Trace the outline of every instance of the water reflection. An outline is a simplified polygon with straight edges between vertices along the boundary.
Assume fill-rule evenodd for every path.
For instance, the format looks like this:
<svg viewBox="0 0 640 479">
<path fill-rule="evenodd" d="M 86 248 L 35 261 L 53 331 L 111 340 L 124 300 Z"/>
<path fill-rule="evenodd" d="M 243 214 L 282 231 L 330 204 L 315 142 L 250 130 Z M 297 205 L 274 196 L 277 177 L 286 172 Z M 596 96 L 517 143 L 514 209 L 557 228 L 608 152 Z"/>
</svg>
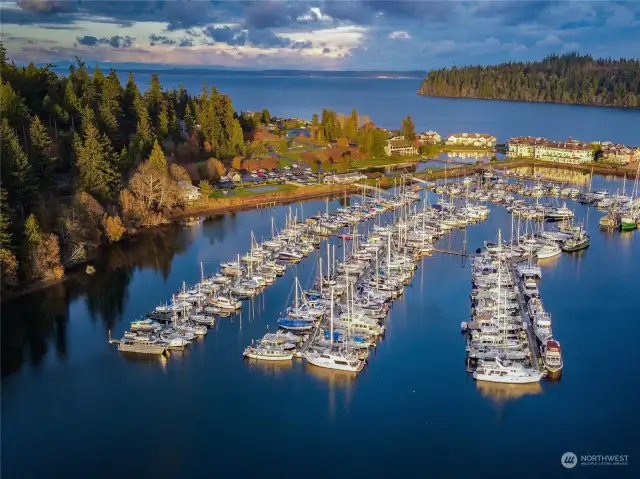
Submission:
<svg viewBox="0 0 640 479">
<path fill-rule="evenodd" d="M 537 176 L 545 180 L 571 183 L 579 185 L 588 185 L 591 177 L 590 173 L 586 171 L 579 171 L 559 168 L 533 166 L 512 168 L 511 167 L 510 172 L 519 173 L 529 176 Z"/>
<path fill-rule="evenodd" d="M 293 369 L 293 361 L 262 361 L 249 359 L 245 359 L 244 361 L 248 368 L 252 371 L 258 372 L 266 376 L 273 377 L 277 377 L 288 371 Z"/>
<path fill-rule="evenodd" d="M 304 371 L 324 382 L 327 382 L 329 386 L 328 393 L 328 415 L 331 422 L 335 421 L 337 410 L 337 396 L 338 392 L 344 392 L 344 396 L 345 409 L 348 409 L 351 399 L 351 391 L 357 377 L 357 373 L 353 372 L 336 370 L 318 367 L 307 363 Z"/>
<path fill-rule="evenodd" d="M 53 343 L 58 358 L 65 359 L 67 350 L 67 327 L 70 305 L 84 296 L 88 314 L 93 321 L 100 318 L 105 330 L 112 329 L 123 313 L 127 299 L 131 280 L 136 269 L 148 269 L 161 272 L 164 278 L 168 277 L 174 256 L 187 250 L 193 241 L 193 234 L 179 228 L 169 228 L 143 232 L 126 242 L 108 248 L 92 263 L 98 272 L 90 277 L 80 271 L 69 273 L 67 280 L 48 288 L 5 301 L 2 305 L 2 378 L 18 371 L 26 360 L 31 366 L 39 366 Z"/>
<path fill-rule="evenodd" d="M 169 361 L 168 356 L 163 354 L 159 355 L 142 355 L 123 352 L 125 353 L 120 353 L 120 357 L 127 362 L 136 364 L 152 371 L 156 370 L 158 366 L 165 373 L 167 369 L 167 365 Z M 172 359 L 176 353 L 181 354 L 181 352 L 174 351 L 171 354 Z"/>
<path fill-rule="evenodd" d="M 540 383 L 522 384 L 504 384 L 479 381 L 476 382 L 477 388 L 483 397 L 487 398 L 498 404 L 502 404 L 512 400 L 516 400 L 528 395 L 542 394 L 543 390 Z"/>
</svg>

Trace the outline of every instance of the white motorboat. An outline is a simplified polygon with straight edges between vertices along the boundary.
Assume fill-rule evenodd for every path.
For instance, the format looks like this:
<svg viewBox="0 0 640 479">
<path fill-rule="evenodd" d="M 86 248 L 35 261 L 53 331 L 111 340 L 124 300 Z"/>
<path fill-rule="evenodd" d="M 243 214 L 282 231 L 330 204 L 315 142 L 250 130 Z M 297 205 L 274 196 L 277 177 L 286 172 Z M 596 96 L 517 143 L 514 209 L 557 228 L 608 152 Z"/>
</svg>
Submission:
<svg viewBox="0 0 640 479">
<path fill-rule="evenodd" d="M 521 363 L 503 363 L 499 358 L 495 358 L 495 363 L 493 364 L 482 362 L 473 374 L 474 379 L 481 381 L 514 384 L 526 384 L 539 382 L 544 374 L 531 368 L 525 368 Z"/>
<path fill-rule="evenodd" d="M 243 356 L 252 359 L 268 361 L 285 361 L 293 359 L 293 352 L 285 350 L 282 345 L 272 344 L 266 344 L 258 343 L 258 346 L 249 346 L 243 351 Z"/>
<path fill-rule="evenodd" d="M 549 258 L 554 257 L 561 253 L 562 249 L 558 245 L 554 243 L 545 243 L 541 248 L 536 251 L 536 255 L 538 259 L 545 259 Z"/>
<path fill-rule="evenodd" d="M 322 352 L 316 351 L 309 351 L 304 354 L 304 358 L 311 364 L 319 367 L 340 370 L 344 371 L 359 372 L 364 368 L 365 361 L 360 359 L 357 354 L 340 350 L 332 350 L 328 349 Z"/>
</svg>

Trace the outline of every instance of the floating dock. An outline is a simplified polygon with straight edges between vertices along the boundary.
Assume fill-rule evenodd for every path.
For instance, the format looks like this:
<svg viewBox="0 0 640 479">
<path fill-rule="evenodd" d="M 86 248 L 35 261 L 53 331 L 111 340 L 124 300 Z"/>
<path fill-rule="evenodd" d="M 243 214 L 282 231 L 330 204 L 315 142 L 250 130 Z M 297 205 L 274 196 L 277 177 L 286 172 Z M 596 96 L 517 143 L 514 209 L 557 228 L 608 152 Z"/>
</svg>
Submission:
<svg viewBox="0 0 640 479">
<path fill-rule="evenodd" d="M 522 278 L 518 275 L 517 270 L 518 261 L 511 264 L 511 271 L 517 291 L 517 299 L 519 307 L 519 311 L 521 319 L 526 328 L 526 332 L 531 353 L 531 359 L 532 367 L 538 371 L 541 371 L 541 360 L 537 342 L 530 319 L 527 313 L 526 304 L 522 288 Z"/>
</svg>

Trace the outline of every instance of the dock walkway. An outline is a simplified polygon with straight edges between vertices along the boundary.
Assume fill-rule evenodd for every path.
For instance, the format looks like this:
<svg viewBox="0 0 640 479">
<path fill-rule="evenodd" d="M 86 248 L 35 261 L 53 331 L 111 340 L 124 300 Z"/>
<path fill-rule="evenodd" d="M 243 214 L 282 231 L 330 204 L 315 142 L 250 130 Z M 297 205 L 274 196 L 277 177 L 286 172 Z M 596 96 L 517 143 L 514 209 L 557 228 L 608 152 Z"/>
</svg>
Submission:
<svg viewBox="0 0 640 479">
<path fill-rule="evenodd" d="M 531 360 L 532 366 L 536 371 L 541 371 L 541 361 L 537 342 L 530 319 L 526 311 L 526 303 L 522 289 L 522 281 L 517 272 L 517 261 L 511 264 L 511 273 L 514 279 L 514 283 L 516 286 L 517 294 L 517 298 L 521 320 L 525 326 L 530 349 L 532 356 Z"/>
</svg>

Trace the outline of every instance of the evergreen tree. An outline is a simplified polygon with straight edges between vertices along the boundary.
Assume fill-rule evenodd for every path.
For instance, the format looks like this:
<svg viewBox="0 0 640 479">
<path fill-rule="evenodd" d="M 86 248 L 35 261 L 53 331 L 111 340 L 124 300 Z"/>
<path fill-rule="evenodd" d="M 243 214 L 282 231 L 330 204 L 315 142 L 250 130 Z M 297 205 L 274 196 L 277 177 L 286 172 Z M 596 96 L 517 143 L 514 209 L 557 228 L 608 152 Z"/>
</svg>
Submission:
<svg viewBox="0 0 640 479">
<path fill-rule="evenodd" d="M 405 138 L 411 142 L 415 140 L 416 136 L 415 127 L 412 119 L 410 115 L 403 119 L 402 126 L 402 133 Z"/>
<path fill-rule="evenodd" d="M 107 199 L 115 192 L 119 177 L 116 171 L 117 157 L 112 153 L 109 141 L 105 135 L 101 135 L 95 126 L 90 122 L 85 126 L 82 138 L 76 134 L 74 141 L 74 146 L 78 176 L 78 187 L 95 197 L 102 199 Z"/>
<path fill-rule="evenodd" d="M 66 84 L 64 95 L 63 106 L 67 112 L 70 120 L 72 124 L 72 128 L 76 127 L 75 123 L 78 121 L 81 110 L 82 112 L 82 107 L 80 102 L 76 94 L 73 83 L 70 78 Z"/>
<path fill-rule="evenodd" d="M 29 158 L 36 177 L 41 189 L 45 189 L 53 184 L 53 175 L 55 163 L 55 158 L 51 158 L 51 150 L 52 142 L 43 124 L 38 116 L 33 116 L 29 130 Z"/>
<path fill-rule="evenodd" d="M 263 109 L 261 115 L 261 123 L 266 124 L 272 123 L 271 122 L 271 118 L 270 113 L 267 109 Z"/>
<path fill-rule="evenodd" d="M 149 162 L 153 165 L 157 167 L 161 171 L 168 171 L 168 167 L 166 159 L 161 147 L 160 147 L 157 140 L 154 143 L 152 151 L 149 158 Z"/>
<path fill-rule="evenodd" d="M 0 186 L 0 249 L 9 249 L 11 246 L 11 242 L 12 236 L 10 230 L 11 223 L 9 210 L 8 195 L 6 190 Z"/>
<path fill-rule="evenodd" d="M 27 218 L 25 222 L 24 233 L 25 240 L 28 248 L 31 251 L 35 250 L 41 244 L 43 237 L 39 224 L 34 214 L 32 212 Z"/>
<path fill-rule="evenodd" d="M 20 210 L 22 218 L 26 209 L 35 202 L 37 187 L 33 175 L 32 169 L 27 156 L 21 146 L 17 136 L 9 124 L 8 119 L 3 117 L 0 125 L 1 169 L 2 178 L 6 183 L 8 194 L 9 202 Z"/>
</svg>

